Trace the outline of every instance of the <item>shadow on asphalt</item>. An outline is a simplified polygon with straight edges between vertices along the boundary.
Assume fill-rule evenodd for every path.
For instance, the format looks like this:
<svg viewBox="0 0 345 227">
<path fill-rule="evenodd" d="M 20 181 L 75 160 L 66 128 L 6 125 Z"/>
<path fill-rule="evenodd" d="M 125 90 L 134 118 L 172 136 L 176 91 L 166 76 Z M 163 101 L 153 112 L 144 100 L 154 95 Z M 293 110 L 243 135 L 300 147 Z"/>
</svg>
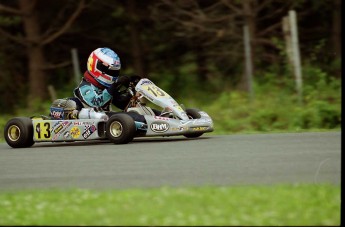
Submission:
<svg viewBox="0 0 345 227">
<path fill-rule="evenodd" d="M 104 139 L 100 140 L 78 141 L 73 141 L 63 142 L 65 141 L 57 142 L 41 142 L 35 143 L 32 147 L 55 147 L 76 146 L 91 146 L 96 145 L 107 144 L 117 146 L 119 146 L 112 143 L 107 139 Z M 169 142 L 186 141 L 191 141 L 208 139 L 211 137 L 206 136 L 195 138 L 188 138 L 181 136 L 176 136 L 174 137 L 140 137 L 134 138 L 134 140 L 127 145 L 129 145 L 135 143 L 165 143 Z M 125 145 L 127 144 L 122 144 Z"/>
</svg>

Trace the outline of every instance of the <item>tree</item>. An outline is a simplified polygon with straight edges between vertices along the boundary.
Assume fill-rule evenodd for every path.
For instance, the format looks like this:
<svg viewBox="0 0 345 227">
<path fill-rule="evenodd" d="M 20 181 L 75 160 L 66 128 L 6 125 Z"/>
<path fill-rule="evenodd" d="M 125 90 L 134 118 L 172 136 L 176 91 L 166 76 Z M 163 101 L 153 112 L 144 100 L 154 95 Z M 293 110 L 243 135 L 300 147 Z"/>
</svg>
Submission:
<svg viewBox="0 0 345 227">
<path fill-rule="evenodd" d="M 0 89 L 5 91 L 7 95 L 0 98 L 0 107 L 8 107 L 18 95 L 22 97 L 29 93 L 29 97 L 46 98 L 46 84 L 53 83 L 56 88 L 67 92 L 72 96 L 72 68 L 69 62 L 60 59 L 70 59 L 70 48 L 78 48 L 81 69 L 86 69 L 86 61 L 92 50 L 101 46 L 111 47 L 119 54 L 123 66 L 121 74 L 135 73 L 145 76 L 149 75 L 154 80 L 177 94 L 186 93 L 196 88 L 205 90 L 206 86 L 218 91 L 225 87 L 240 85 L 243 73 L 244 52 L 243 41 L 243 24 L 249 25 L 251 33 L 251 49 L 256 72 L 254 77 L 257 82 L 265 81 L 266 71 L 274 71 L 277 78 L 288 73 L 285 66 L 283 35 L 281 20 L 291 8 L 298 12 L 298 21 L 302 61 L 316 65 L 331 75 L 335 74 L 337 68 L 332 64 L 341 47 L 341 21 L 340 0 L 323 0 L 319 1 L 301 0 L 218 0 L 154 0 L 140 1 L 104 0 L 100 1 L 90 0 L 0 0 Z"/>
<path fill-rule="evenodd" d="M 195 46 L 196 59 L 204 59 L 201 61 L 197 60 L 199 70 L 199 77 L 205 80 L 209 80 L 213 77 L 210 75 L 206 76 L 209 70 L 208 67 L 216 66 L 224 75 L 235 75 L 242 71 L 243 59 L 243 26 L 246 24 L 249 28 L 251 40 L 251 46 L 253 62 L 261 65 L 263 61 L 272 62 L 276 61 L 277 55 L 272 53 L 272 51 L 262 51 L 265 49 L 278 50 L 275 43 L 272 40 L 272 36 L 281 33 L 281 18 L 293 4 L 291 1 L 275 0 L 260 1 L 258 0 L 247 0 L 239 1 L 227 0 L 215 1 L 181 0 L 177 1 L 167 0 L 161 0 L 156 6 L 154 13 L 156 19 L 162 21 L 168 26 L 175 23 L 175 36 L 184 40 L 190 43 L 191 47 Z M 255 57 L 260 54 L 260 58 Z"/>
<path fill-rule="evenodd" d="M 71 26 L 83 9 L 85 4 L 85 0 L 79 0 L 77 6 L 67 19 L 62 23 L 58 25 L 56 23 L 56 19 L 60 19 L 61 12 L 56 15 L 58 15 L 54 20 L 46 21 L 40 18 L 42 11 L 41 6 L 46 5 L 42 1 L 40 5 L 37 0 L 28 1 L 26 0 L 18 0 L 14 6 L 12 1 L 7 4 L 0 4 L 0 12 L 4 13 L 4 15 L 8 17 L 12 16 L 19 17 L 23 27 L 22 32 L 16 33 L 11 32 L 9 28 L 4 28 L 0 27 L 0 34 L 12 41 L 25 47 L 25 52 L 27 57 L 28 63 L 29 90 L 28 101 L 30 106 L 36 99 L 41 100 L 46 99 L 47 90 L 46 83 L 46 77 L 45 70 L 50 68 L 68 64 L 68 62 L 64 62 L 57 64 L 51 64 L 46 60 L 44 47 L 48 44 L 51 43 L 66 32 Z"/>
</svg>

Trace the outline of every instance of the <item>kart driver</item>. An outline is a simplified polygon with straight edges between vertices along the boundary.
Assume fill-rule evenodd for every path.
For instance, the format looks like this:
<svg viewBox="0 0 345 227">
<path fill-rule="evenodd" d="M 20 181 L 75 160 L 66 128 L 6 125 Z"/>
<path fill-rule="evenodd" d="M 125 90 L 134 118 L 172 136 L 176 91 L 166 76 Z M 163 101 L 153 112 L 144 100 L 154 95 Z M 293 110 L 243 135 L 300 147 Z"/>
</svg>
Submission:
<svg viewBox="0 0 345 227">
<path fill-rule="evenodd" d="M 76 102 L 78 112 L 84 107 L 89 108 L 93 108 L 97 111 L 106 111 L 108 116 L 113 114 L 116 112 L 109 112 L 111 103 L 122 110 L 126 107 L 131 97 L 126 91 L 126 90 L 131 82 L 135 84 L 142 78 L 136 75 L 130 76 L 121 76 L 119 75 L 121 67 L 120 58 L 114 51 L 106 47 L 98 48 L 91 53 L 87 62 L 87 68 L 80 83 L 77 88 L 74 89 L 74 98 L 69 98 Z M 133 112 L 127 112 L 135 121 L 145 122 L 144 116 Z"/>
</svg>

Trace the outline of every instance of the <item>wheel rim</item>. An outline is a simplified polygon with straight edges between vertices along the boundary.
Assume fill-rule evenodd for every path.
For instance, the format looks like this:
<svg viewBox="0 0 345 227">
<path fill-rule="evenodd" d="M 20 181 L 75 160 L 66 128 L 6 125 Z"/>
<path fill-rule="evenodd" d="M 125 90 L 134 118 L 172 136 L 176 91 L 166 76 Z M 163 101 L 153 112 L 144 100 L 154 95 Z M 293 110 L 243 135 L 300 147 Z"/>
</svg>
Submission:
<svg viewBox="0 0 345 227">
<path fill-rule="evenodd" d="M 14 142 L 17 141 L 20 137 L 21 132 L 19 127 L 15 125 L 11 125 L 13 126 L 10 126 L 7 132 L 8 132 L 7 134 L 9 139 Z"/>
<path fill-rule="evenodd" d="M 117 137 L 121 136 L 122 132 L 123 132 L 123 128 L 121 123 L 116 121 L 114 122 L 112 122 L 110 128 L 110 132 L 113 137 Z"/>
</svg>

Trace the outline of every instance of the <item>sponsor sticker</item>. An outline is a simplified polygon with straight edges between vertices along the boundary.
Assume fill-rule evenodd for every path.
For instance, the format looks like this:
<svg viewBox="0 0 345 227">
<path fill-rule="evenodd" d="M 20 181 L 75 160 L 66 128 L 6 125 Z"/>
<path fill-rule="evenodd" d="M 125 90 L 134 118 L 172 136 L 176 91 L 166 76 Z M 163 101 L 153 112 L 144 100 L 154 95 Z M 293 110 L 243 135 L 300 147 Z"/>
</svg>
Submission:
<svg viewBox="0 0 345 227">
<path fill-rule="evenodd" d="M 97 129 L 95 125 L 87 125 L 85 128 L 85 129 L 82 135 L 84 139 L 86 139 L 91 136 L 91 134 L 95 132 Z"/>
<path fill-rule="evenodd" d="M 170 129 L 173 131 L 187 131 L 188 129 L 188 127 L 182 126 L 178 126 L 180 127 L 174 127 Z"/>
<path fill-rule="evenodd" d="M 168 121 L 172 118 L 163 117 L 159 116 L 154 116 L 154 118 L 158 120 L 163 120 Z"/>
<path fill-rule="evenodd" d="M 169 130 L 170 126 L 168 123 L 161 121 L 156 121 L 154 122 L 150 125 L 150 129 L 154 132 L 158 133 L 167 132 L 165 131 Z"/>
<path fill-rule="evenodd" d="M 54 129 L 54 133 L 57 134 L 58 133 L 63 129 L 63 125 L 61 123 L 59 126 Z"/>
<path fill-rule="evenodd" d="M 75 139 L 79 137 L 80 135 L 80 129 L 78 127 L 74 126 L 75 127 L 72 127 L 70 131 L 70 135 Z"/>
<path fill-rule="evenodd" d="M 142 80 L 141 84 L 140 85 L 152 84 L 154 83 L 148 80 Z"/>
<path fill-rule="evenodd" d="M 51 107 L 50 110 L 50 114 L 53 119 L 63 119 L 64 117 L 64 110 L 63 108 Z"/>
<path fill-rule="evenodd" d="M 204 131 L 208 129 L 208 127 L 202 126 L 198 127 L 194 127 L 190 129 L 193 131 Z"/>
<path fill-rule="evenodd" d="M 68 131 L 66 131 L 63 135 L 64 138 L 66 139 L 70 137 L 70 132 Z"/>
</svg>

